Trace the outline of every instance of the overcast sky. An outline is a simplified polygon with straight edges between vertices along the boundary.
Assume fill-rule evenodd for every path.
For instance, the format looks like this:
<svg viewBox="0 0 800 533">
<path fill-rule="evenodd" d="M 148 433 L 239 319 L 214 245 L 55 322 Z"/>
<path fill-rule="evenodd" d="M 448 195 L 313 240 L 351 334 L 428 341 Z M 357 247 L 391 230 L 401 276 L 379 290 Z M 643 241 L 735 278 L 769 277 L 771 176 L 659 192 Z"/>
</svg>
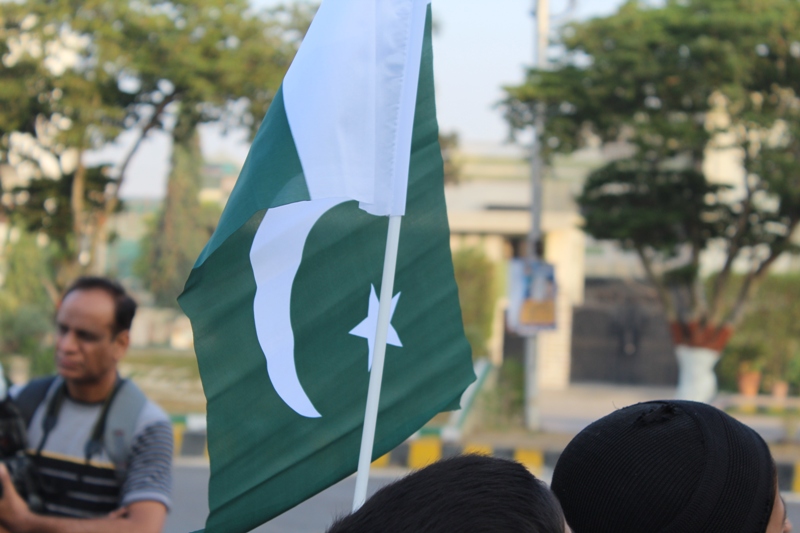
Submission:
<svg viewBox="0 0 800 533">
<path fill-rule="evenodd" d="M 533 53 L 533 21 L 531 12 L 534 0 L 433 0 L 433 12 L 440 29 L 434 40 L 434 61 L 438 117 L 443 132 L 458 132 L 463 143 L 481 142 L 502 143 L 508 132 L 496 104 L 502 97 L 502 86 L 521 82 L 525 66 L 531 64 Z M 129 170 L 131 178 L 124 186 L 123 195 L 129 197 L 163 197 L 168 166 L 169 141 L 164 134 L 154 136 L 148 141 L 132 163 Z M 212 126 L 202 130 L 204 156 L 213 159 L 224 158 L 242 163 L 248 148 L 241 135 L 221 137 Z M 572 16 L 580 19 L 612 13 L 623 0 L 577 0 L 577 7 Z M 562 13 L 569 0 L 552 0 L 551 13 Z M 251 0 L 256 7 L 278 4 L 281 0 Z M 96 156 L 95 160 L 113 158 L 114 150 Z"/>
</svg>

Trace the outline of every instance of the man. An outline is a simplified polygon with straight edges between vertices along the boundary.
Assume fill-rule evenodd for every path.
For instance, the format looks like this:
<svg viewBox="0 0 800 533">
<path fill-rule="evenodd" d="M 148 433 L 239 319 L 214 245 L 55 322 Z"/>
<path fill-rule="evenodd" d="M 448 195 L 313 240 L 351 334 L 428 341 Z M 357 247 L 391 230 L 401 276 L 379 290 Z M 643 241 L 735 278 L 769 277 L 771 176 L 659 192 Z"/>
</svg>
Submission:
<svg viewBox="0 0 800 533">
<path fill-rule="evenodd" d="M 145 398 L 132 382 L 120 379 L 117 369 L 129 346 L 131 324 L 137 306 L 120 285 L 105 278 L 85 277 L 77 280 L 64 294 L 56 316 L 57 333 L 55 355 L 58 376 L 32 382 L 13 395 L 24 416 L 26 409 L 33 411 L 28 426 L 28 452 L 40 476 L 44 514 L 33 513 L 16 491 L 4 466 L 0 466 L 0 480 L 3 495 L 0 499 L 0 524 L 12 533 L 32 531 L 68 533 L 73 532 L 157 533 L 162 529 L 170 502 L 172 446 L 172 432 L 169 418 L 159 407 Z"/>
<path fill-rule="evenodd" d="M 767 444 L 755 431 L 716 408 L 706 404 L 687 401 L 667 400 L 636 404 L 616 411 L 589 425 L 569 443 L 556 464 L 551 487 L 560 502 L 569 525 L 575 532 L 608 533 L 789 533 L 792 529 L 778 488 L 776 467 Z"/>
</svg>

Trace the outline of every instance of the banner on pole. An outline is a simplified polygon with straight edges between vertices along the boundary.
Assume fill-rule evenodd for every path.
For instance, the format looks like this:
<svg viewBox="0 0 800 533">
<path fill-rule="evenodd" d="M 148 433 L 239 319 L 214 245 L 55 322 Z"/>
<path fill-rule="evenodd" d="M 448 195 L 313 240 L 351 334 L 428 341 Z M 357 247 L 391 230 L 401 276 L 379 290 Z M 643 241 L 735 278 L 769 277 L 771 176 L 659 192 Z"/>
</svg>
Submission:
<svg viewBox="0 0 800 533">
<path fill-rule="evenodd" d="M 554 266 L 548 263 L 527 259 L 514 259 L 509 264 L 507 325 L 510 331 L 522 336 L 532 336 L 541 331 L 556 329 L 556 304 L 557 286 Z"/>
</svg>

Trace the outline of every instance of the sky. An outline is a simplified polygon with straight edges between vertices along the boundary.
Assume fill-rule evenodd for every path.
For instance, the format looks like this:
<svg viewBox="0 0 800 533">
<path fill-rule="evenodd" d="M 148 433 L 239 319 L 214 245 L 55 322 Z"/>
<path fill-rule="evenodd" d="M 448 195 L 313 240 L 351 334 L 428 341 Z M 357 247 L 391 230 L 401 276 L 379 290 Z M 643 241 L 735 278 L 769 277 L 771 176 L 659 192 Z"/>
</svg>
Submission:
<svg viewBox="0 0 800 533">
<path fill-rule="evenodd" d="M 534 0 L 432 0 L 433 15 L 438 25 L 438 32 L 434 37 L 434 68 L 438 118 L 441 131 L 458 133 L 462 145 L 504 143 L 508 132 L 497 104 L 502 98 L 502 87 L 522 82 L 525 67 L 531 65 L 533 56 L 534 20 L 531 15 Z M 148 138 L 129 166 L 130 177 L 121 190 L 123 197 L 163 197 L 169 165 L 169 138 L 162 133 Z M 247 154 L 248 147 L 243 133 L 221 136 L 218 128 L 208 125 L 201 130 L 202 148 L 206 159 L 226 159 L 241 164 Z M 577 0 L 577 6 L 570 16 L 579 20 L 612 13 L 622 4 L 622 0 Z M 119 159 L 119 147 L 110 147 L 92 155 L 88 163 Z M 564 12 L 569 0 L 551 0 L 551 13 L 556 16 Z M 255 8 L 279 4 L 282 0 L 251 0 Z"/>
</svg>

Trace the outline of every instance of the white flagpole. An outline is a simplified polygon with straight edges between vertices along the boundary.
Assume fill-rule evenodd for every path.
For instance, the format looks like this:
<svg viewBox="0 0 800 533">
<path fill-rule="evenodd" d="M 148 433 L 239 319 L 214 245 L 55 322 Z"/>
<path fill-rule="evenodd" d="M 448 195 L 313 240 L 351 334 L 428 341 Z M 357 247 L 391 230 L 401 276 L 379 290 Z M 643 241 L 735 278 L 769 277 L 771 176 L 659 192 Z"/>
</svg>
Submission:
<svg viewBox="0 0 800 533">
<path fill-rule="evenodd" d="M 358 510 L 365 501 L 372 457 L 383 371 L 388 331 L 391 315 L 391 307 L 402 216 L 390 216 L 388 230 L 383 273 L 382 278 L 374 351 L 369 383 L 367 400 L 353 504 L 353 511 Z"/>
</svg>

